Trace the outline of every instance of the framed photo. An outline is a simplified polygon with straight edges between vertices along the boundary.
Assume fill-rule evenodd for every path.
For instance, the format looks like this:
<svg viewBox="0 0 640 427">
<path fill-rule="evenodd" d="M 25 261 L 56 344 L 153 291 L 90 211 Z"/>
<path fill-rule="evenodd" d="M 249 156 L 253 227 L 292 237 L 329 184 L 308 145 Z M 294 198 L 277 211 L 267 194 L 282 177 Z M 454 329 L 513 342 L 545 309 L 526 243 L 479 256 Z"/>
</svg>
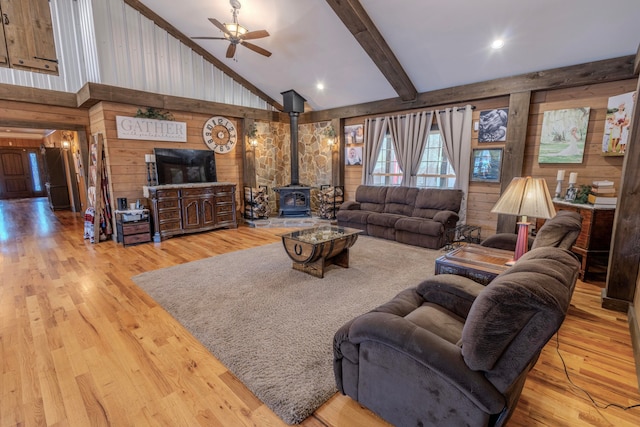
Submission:
<svg viewBox="0 0 640 427">
<path fill-rule="evenodd" d="M 349 166 L 356 165 L 362 165 L 362 146 L 350 146 L 345 148 L 345 165 Z"/>
<path fill-rule="evenodd" d="M 364 143 L 364 127 L 361 123 L 357 125 L 344 126 L 345 136 L 345 144 L 360 144 Z"/>
<path fill-rule="evenodd" d="M 478 131 L 479 131 L 478 138 L 478 142 L 502 142 L 506 141 L 507 126 L 508 120 L 508 108 L 498 108 L 500 109 L 489 110 L 480 112 L 479 124 Z"/>
<path fill-rule="evenodd" d="M 623 156 L 627 147 L 629 132 L 631 115 L 636 97 L 636 91 L 610 97 L 608 101 L 604 134 L 602 144 L 602 154 L 605 156 Z"/>
<path fill-rule="evenodd" d="M 538 159 L 538 164 L 547 163 L 570 163 L 579 164 L 583 162 L 583 158 L 590 112 L 590 107 L 545 111 L 544 113 L 542 126 Z"/>
<path fill-rule="evenodd" d="M 499 183 L 500 179 L 503 153 L 503 148 L 489 148 L 485 149 L 473 149 L 472 156 L 471 181 L 478 182 L 488 182 Z"/>
</svg>

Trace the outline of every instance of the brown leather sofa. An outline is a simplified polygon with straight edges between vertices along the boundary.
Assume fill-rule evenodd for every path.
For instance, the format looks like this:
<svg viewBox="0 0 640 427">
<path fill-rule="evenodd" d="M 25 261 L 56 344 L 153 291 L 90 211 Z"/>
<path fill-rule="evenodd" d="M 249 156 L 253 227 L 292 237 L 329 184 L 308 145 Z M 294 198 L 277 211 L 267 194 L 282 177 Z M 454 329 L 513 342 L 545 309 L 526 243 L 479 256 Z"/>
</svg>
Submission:
<svg viewBox="0 0 640 427">
<path fill-rule="evenodd" d="M 361 185 L 356 189 L 355 200 L 343 203 L 336 215 L 338 225 L 361 229 L 367 235 L 433 249 L 440 249 L 446 242 L 446 234 L 448 230 L 455 228 L 463 194 L 461 190 L 439 189 L 422 189 L 406 187 L 394 187 Z"/>
<path fill-rule="evenodd" d="M 465 277 L 448 274 L 432 276 L 417 286 L 403 291 L 387 303 L 350 321 L 337 331 L 334 338 L 334 372 L 338 389 L 396 426 L 504 426 L 515 409 L 528 373 L 534 366 L 543 347 L 561 326 L 567 312 L 578 274 L 579 262 L 569 250 L 553 247 L 540 247 L 527 253 L 485 287 Z"/>
</svg>

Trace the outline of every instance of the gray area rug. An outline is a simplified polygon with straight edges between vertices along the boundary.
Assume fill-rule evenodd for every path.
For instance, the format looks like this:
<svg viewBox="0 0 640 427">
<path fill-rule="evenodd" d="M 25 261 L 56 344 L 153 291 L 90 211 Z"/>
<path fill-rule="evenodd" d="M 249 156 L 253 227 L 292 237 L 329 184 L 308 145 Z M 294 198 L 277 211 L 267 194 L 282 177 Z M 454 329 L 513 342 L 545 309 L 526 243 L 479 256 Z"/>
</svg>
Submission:
<svg viewBox="0 0 640 427">
<path fill-rule="evenodd" d="M 333 336 L 337 329 L 352 318 L 368 311 L 389 300 L 403 289 L 416 285 L 434 271 L 434 261 L 444 253 L 366 236 L 360 236 L 350 251 L 350 268 L 328 267 L 323 280 L 292 269 L 281 242 L 216 256 L 206 259 L 137 275 L 132 279 L 173 316 L 201 342 L 262 401 L 287 423 L 293 424 L 300 422 L 310 415 L 336 392 L 333 370 Z"/>
</svg>

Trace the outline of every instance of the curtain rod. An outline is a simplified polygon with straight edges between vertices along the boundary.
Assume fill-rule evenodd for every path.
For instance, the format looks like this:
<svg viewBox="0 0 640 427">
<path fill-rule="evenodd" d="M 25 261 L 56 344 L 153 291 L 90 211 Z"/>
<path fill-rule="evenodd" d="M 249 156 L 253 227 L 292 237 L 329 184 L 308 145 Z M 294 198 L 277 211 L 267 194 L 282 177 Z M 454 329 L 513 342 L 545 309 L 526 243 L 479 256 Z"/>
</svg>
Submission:
<svg viewBox="0 0 640 427">
<path fill-rule="evenodd" d="M 462 108 L 457 108 L 456 111 L 460 111 L 465 109 L 465 107 L 460 107 Z M 471 110 L 475 110 L 476 108 L 476 106 L 472 105 L 471 108 Z M 443 113 L 445 112 L 444 110 L 440 110 L 439 113 Z"/>
</svg>

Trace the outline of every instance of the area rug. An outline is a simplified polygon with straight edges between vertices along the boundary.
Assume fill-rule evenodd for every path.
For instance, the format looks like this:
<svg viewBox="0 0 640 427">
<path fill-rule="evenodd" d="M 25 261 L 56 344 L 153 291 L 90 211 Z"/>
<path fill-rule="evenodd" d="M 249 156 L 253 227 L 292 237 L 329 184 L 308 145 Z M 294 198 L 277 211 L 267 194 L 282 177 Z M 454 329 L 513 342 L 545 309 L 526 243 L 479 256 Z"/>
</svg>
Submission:
<svg viewBox="0 0 640 427">
<path fill-rule="evenodd" d="M 333 370 L 333 337 L 338 328 L 351 319 L 386 302 L 403 289 L 416 285 L 433 272 L 435 260 L 442 252 L 360 235 L 350 252 L 350 268 L 329 265 L 322 280 L 292 269 L 292 264 L 280 242 L 216 256 L 210 258 L 133 276 L 133 281 L 151 296 L 201 342 L 263 402 L 288 424 L 299 423 L 310 415 L 336 392 Z"/>
</svg>

